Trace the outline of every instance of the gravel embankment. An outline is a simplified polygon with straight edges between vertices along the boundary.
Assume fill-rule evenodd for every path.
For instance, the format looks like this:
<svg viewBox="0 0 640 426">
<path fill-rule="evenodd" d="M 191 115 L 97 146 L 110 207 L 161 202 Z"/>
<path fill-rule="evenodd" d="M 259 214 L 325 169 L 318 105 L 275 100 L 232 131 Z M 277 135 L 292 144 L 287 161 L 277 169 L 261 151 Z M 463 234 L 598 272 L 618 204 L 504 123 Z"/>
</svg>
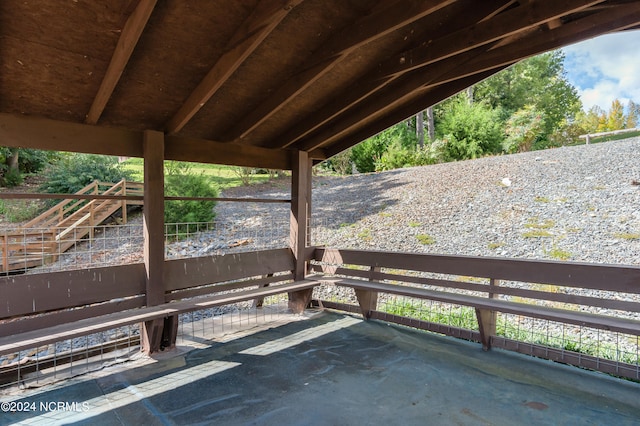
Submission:
<svg viewBox="0 0 640 426">
<path fill-rule="evenodd" d="M 313 207 L 314 243 L 337 247 L 432 253 L 543 259 L 556 259 L 560 256 L 572 261 L 618 264 L 640 264 L 640 147 L 640 137 L 608 143 L 578 146 L 452 163 L 343 177 L 314 177 Z M 264 230 L 273 221 L 286 221 L 288 217 L 287 205 L 269 204 L 220 203 L 217 208 L 219 219 Z M 288 197 L 288 182 L 281 182 L 229 190 L 224 196 Z M 423 244 L 416 237 L 421 234 L 433 237 L 434 244 Z"/>
</svg>

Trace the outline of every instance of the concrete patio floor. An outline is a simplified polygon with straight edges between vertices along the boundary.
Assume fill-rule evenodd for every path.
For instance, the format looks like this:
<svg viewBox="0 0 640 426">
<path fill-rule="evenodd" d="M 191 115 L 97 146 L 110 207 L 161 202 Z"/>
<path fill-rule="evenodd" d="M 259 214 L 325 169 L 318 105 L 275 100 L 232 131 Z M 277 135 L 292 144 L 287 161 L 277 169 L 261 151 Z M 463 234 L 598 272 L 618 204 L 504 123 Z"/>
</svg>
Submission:
<svg viewBox="0 0 640 426">
<path fill-rule="evenodd" d="M 134 362 L 35 390 L 26 390 L 0 400 L 25 410 L 21 412 L 0 412 L 0 424 L 155 425 L 246 425 L 484 425 L 549 424 L 640 425 L 640 384 L 535 358 L 498 350 L 483 352 L 478 344 L 330 312 L 319 312 L 301 320 L 250 333 L 240 333 L 208 347 L 187 352 L 177 349 L 141 363 Z"/>
</svg>

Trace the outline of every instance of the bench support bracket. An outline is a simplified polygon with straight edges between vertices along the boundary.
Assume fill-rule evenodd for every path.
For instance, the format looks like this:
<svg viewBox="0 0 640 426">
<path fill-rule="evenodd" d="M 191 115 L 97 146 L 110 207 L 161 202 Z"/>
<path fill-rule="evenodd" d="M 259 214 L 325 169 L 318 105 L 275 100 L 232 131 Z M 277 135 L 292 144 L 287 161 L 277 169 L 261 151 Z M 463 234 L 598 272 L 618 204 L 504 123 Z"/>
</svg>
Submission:
<svg viewBox="0 0 640 426">
<path fill-rule="evenodd" d="M 475 308 L 479 329 L 482 346 L 484 351 L 488 351 L 491 347 L 491 337 L 496 334 L 496 323 L 497 315 L 496 311 L 490 310 Z"/>
<path fill-rule="evenodd" d="M 355 289 L 355 293 L 361 309 L 362 314 L 365 319 L 370 319 L 371 315 L 371 312 L 376 310 L 377 308 L 378 292 L 374 291 L 365 290 L 359 289 Z"/>
<path fill-rule="evenodd" d="M 293 313 L 297 314 L 301 314 L 310 304 L 313 291 L 313 288 L 307 288 L 309 289 L 300 290 L 293 292 L 288 293 L 289 300 L 288 304 L 289 308 Z"/>
</svg>

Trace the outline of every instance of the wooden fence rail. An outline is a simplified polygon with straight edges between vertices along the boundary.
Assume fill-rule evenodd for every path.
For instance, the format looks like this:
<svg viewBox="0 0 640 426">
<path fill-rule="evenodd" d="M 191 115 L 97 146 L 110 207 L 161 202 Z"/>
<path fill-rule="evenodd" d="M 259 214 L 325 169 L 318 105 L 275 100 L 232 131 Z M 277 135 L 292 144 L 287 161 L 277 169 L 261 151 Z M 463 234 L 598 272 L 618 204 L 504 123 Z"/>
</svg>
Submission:
<svg viewBox="0 0 640 426">
<path fill-rule="evenodd" d="M 578 137 L 581 139 L 585 139 L 587 145 L 590 144 L 591 138 L 595 137 L 608 136 L 616 135 L 621 134 L 633 132 L 639 132 L 640 128 L 634 128 L 632 129 L 623 129 L 619 130 L 611 131 L 596 133 L 581 135 Z"/>
<path fill-rule="evenodd" d="M 120 197 L 133 196 L 133 199 L 102 198 L 90 199 L 83 198 L 77 199 L 72 198 L 64 199 L 57 204 L 28 222 L 15 231 L 0 234 L 1 266 L 0 272 L 9 272 L 39 266 L 55 260 L 60 253 L 64 252 L 88 235 L 92 239 L 94 227 L 101 224 L 114 213 L 121 209 L 123 223 L 127 221 L 127 205 L 141 205 L 143 201 L 137 198 L 143 196 L 143 183 L 131 182 L 123 180 L 115 184 L 95 181 L 72 195 L 79 197 Z"/>
<path fill-rule="evenodd" d="M 324 274 L 325 279 L 339 286 L 353 288 L 362 314 L 366 318 L 377 318 L 409 325 L 424 323 L 421 328 L 479 341 L 486 350 L 497 345 L 590 368 L 605 368 L 606 363 L 582 353 L 567 360 L 564 349 L 542 348 L 534 344 L 509 341 L 498 335 L 496 327 L 498 313 L 600 330 L 604 333 L 614 332 L 634 337 L 637 347 L 640 342 L 640 267 L 546 261 L 384 252 L 317 248 L 315 253 L 311 271 Z M 386 299 L 397 296 L 428 300 L 435 303 L 469 307 L 475 310 L 478 332 L 472 332 L 405 317 L 400 313 L 389 314 L 379 307 L 380 295 L 385 295 Z M 636 356 L 635 365 L 622 365 L 621 361 L 613 364 L 617 374 L 640 380 L 640 367 L 636 348 L 633 352 Z M 324 305 L 353 310 L 346 305 L 323 301 Z"/>
</svg>

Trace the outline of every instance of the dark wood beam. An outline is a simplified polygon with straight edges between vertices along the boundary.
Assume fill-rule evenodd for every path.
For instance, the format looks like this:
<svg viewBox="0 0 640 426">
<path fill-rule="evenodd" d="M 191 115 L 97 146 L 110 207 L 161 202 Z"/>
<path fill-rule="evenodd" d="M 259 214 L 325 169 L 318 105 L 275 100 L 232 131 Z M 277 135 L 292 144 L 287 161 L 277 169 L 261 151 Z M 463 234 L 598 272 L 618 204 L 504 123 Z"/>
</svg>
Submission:
<svg viewBox="0 0 640 426">
<path fill-rule="evenodd" d="M 140 0 L 139 4 L 127 20 L 122 31 L 111 60 L 101 84 L 88 113 L 85 122 L 89 124 L 96 124 L 105 108 L 122 74 L 155 7 L 157 0 Z"/>
<path fill-rule="evenodd" d="M 541 27 L 517 39 L 513 39 L 510 45 L 501 45 L 488 51 L 484 55 L 479 55 L 465 63 L 464 73 L 453 70 L 440 76 L 432 81 L 433 85 L 444 84 L 468 75 L 490 69 L 496 66 L 510 63 L 515 58 L 525 58 L 556 48 L 559 44 L 565 46 L 593 37 L 609 32 L 616 32 L 637 26 L 640 22 L 640 3 L 629 4 L 627 9 L 604 10 L 564 24 L 553 29 Z"/>
<path fill-rule="evenodd" d="M 13 114 L 0 113 L 0 140 L 3 146 L 107 155 L 143 158 L 142 141 L 143 132 L 127 129 L 102 127 Z M 287 170 L 291 169 L 290 153 L 286 151 L 176 136 L 168 136 L 165 140 L 165 159 L 172 160 Z"/>
<path fill-rule="evenodd" d="M 291 153 L 286 150 L 278 150 L 231 143 L 224 143 L 192 138 L 176 136 L 166 136 L 165 158 L 172 160 L 252 167 L 285 170 L 291 170 Z"/>
<path fill-rule="evenodd" d="M 47 150 L 136 157 L 142 157 L 142 132 L 119 128 L 112 128 L 89 125 L 14 114 L 0 113 L 0 140 L 3 146 L 22 148 L 29 148 Z"/>
<path fill-rule="evenodd" d="M 306 249 L 308 241 L 308 231 L 311 207 L 311 161 L 305 151 L 296 151 L 291 153 L 292 157 L 291 207 L 290 222 L 290 245 L 295 259 L 294 280 L 300 280 L 304 279 L 306 272 Z"/>
<path fill-rule="evenodd" d="M 414 100 L 410 101 L 388 113 L 370 124 L 344 137 L 324 150 L 326 157 L 329 158 L 370 137 L 392 126 L 416 113 L 416 111 L 422 111 L 438 102 L 451 96 L 507 67 L 502 65 L 502 67 L 477 74 L 460 79 L 450 84 L 437 86 L 430 89 L 424 89 Z"/>
<path fill-rule="evenodd" d="M 269 147 L 286 147 L 308 135 L 376 91 L 382 89 L 394 79 L 400 77 L 400 74 L 386 76 L 387 72 L 383 73 L 377 68 L 367 75 L 360 78 L 350 87 L 348 91 L 340 94 L 322 107 L 306 120 L 299 122 L 285 133 L 274 138 Z M 428 38 L 437 39 L 444 37 L 453 30 L 467 28 L 477 22 L 478 16 L 486 17 L 493 14 L 496 10 L 500 10 L 506 5 L 504 1 L 483 2 L 472 7 L 477 9 L 475 14 L 456 14 L 457 18 L 454 23 L 447 21 L 447 25 L 438 25 L 438 20 L 430 24 L 426 23 L 426 27 L 430 28 Z M 401 61 L 403 58 L 396 58 L 395 61 Z M 463 6 L 470 7 L 467 3 Z"/>
<path fill-rule="evenodd" d="M 287 80 L 261 104 L 252 110 L 241 120 L 230 129 L 223 133 L 223 140 L 235 140 L 244 137 L 250 132 L 272 116 L 311 85 L 318 80 L 344 59 L 349 53 L 362 46 L 423 18 L 454 3 L 450 0 L 432 0 L 421 2 L 408 2 L 404 0 L 399 0 L 394 2 L 382 2 L 383 6 L 369 15 L 363 17 L 352 25 L 337 32 L 325 43 L 310 55 L 313 61 L 311 65 L 306 66 L 304 70 L 295 76 Z"/>
<path fill-rule="evenodd" d="M 238 29 L 228 44 L 226 51 L 220 58 L 175 114 L 167 123 L 165 127 L 167 133 L 172 134 L 180 131 L 189 121 L 224 84 L 235 72 L 238 68 L 279 24 L 293 8 L 302 2 L 302 0 L 269 0 L 259 2 L 255 10 L 245 22 Z"/>
<path fill-rule="evenodd" d="M 524 37 L 520 38 L 509 45 L 499 47 L 483 45 L 472 50 L 435 62 L 431 62 L 425 67 L 412 67 L 410 71 L 395 79 L 374 91 L 370 91 L 364 96 L 360 96 L 357 111 L 353 102 L 349 107 L 355 110 L 350 114 L 343 114 L 343 118 L 337 119 L 323 123 L 323 127 L 294 146 L 298 149 L 313 150 L 340 138 L 363 121 L 370 120 L 373 115 L 380 114 L 403 102 L 403 97 L 411 97 L 412 92 L 427 84 L 433 85 L 455 80 L 504 65 L 513 63 L 526 57 L 540 53 L 560 45 L 566 45 L 584 39 L 602 32 L 602 23 L 607 24 L 607 28 L 618 30 L 637 23 L 637 15 L 640 5 L 636 4 L 625 10 L 619 10 L 615 13 L 604 11 L 596 15 L 590 15 L 550 31 L 546 25 L 538 27 L 538 31 L 527 30 Z M 371 89 L 363 82 L 361 88 L 357 86 L 353 87 L 349 95 L 337 100 L 338 103 Z M 337 109 L 335 105 L 329 104 L 327 108 Z"/>
<path fill-rule="evenodd" d="M 529 2 L 498 15 L 489 20 L 485 20 L 475 25 L 450 33 L 445 36 L 392 58 L 381 65 L 379 73 L 381 76 L 396 75 L 401 75 L 407 72 L 479 47 L 532 29 L 556 20 L 563 16 L 584 10 L 604 0 L 599 0 L 587 2 L 583 0 L 572 0 L 561 2 Z"/>
<path fill-rule="evenodd" d="M 163 268 L 164 262 L 164 134 L 156 131 L 145 131 L 143 135 L 144 173 L 144 207 L 143 212 L 144 252 L 146 306 L 150 307 L 164 303 L 165 289 Z M 141 342 L 142 350 L 147 354 L 157 352 L 161 347 L 164 330 L 164 320 L 157 320 L 145 321 L 141 328 Z"/>
<path fill-rule="evenodd" d="M 613 32 L 636 26 L 640 23 L 640 4 L 634 2 L 624 9 L 618 8 L 614 10 L 607 9 L 566 23 L 551 30 L 546 26 L 529 33 L 524 37 L 513 41 L 511 45 L 504 45 L 479 55 L 468 52 L 457 59 L 465 59 L 463 67 L 454 57 L 441 63 L 450 69 L 438 75 L 425 85 L 424 89 L 434 88 L 430 91 L 426 91 L 415 101 L 411 101 L 389 113 L 385 113 L 380 107 L 374 112 L 385 117 L 348 134 L 348 127 L 343 128 L 343 137 L 338 136 L 338 125 L 332 128 L 332 136 L 324 139 L 320 137 L 310 145 L 322 144 L 340 141 L 325 152 L 328 158 L 357 143 L 448 97 L 455 93 L 445 89 L 449 87 L 461 90 L 522 59 L 557 47 L 574 43 L 607 32 Z M 435 74 L 435 67 L 439 64 L 434 64 L 424 69 L 427 74 Z M 352 128 L 356 127 L 354 120 L 360 120 L 365 116 L 351 117 Z M 388 105 L 387 100 L 380 105 Z M 300 146 L 308 148 L 307 143 Z"/>
</svg>

